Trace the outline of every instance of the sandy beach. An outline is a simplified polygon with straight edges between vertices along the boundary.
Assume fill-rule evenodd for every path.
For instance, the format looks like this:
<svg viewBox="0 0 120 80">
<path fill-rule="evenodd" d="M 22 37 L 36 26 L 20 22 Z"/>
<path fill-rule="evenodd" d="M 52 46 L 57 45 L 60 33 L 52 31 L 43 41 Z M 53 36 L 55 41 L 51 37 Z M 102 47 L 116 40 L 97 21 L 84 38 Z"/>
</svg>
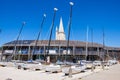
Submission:
<svg viewBox="0 0 120 80">
<path fill-rule="evenodd" d="M 82 80 L 120 80 L 120 64 L 116 64 L 118 65 L 114 65 L 109 68 L 109 70 L 100 71 L 100 72 L 87 76 L 83 77 Z"/>
<path fill-rule="evenodd" d="M 120 75 L 120 64 L 116 64 L 118 65 L 114 65 L 109 68 L 109 70 L 103 70 L 100 68 L 94 70 L 94 72 L 91 72 L 91 70 L 86 70 L 88 71 L 77 74 L 72 75 L 72 78 L 67 77 L 69 76 L 64 76 L 64 73 L 60 72 L 61 73 L 55 73 L 45 72 L 44 70 L 40 71 L 39 71 L 28 70 L 18 69 L 14 67 L 0 67 L 0 80 L 5 80 L 9 79 L 16 80 L 119 80 L 120 78 L 119 73 Z"/>
</svg>

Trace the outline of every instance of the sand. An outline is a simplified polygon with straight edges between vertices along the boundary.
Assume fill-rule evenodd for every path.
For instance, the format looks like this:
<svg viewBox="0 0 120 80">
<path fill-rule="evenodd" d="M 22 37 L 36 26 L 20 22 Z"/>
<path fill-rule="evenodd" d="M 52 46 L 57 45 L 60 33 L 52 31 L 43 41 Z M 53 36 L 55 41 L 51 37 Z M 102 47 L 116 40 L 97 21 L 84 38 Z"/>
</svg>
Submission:
<svg viewBox="0 0 120 80">
<path fill-rule="evenodd" d="M 5 80 L 9 79 L 16 80 L 120 80 L 120 71 L 119 73 L 120 69 L 120 65 L 118 64 L 113 66 L 112 66 L 108 69 L 110 70 L 102 70 L 101 68 L 97 68 L 97 69 L 93 71 L 95 72 L 91 72 L 91 70 L 86 70 L 88 71 L 77 74 L 72 75 L 72 78 L 67 77 L 69 76 L 64 76 L 64 73 L 60 72 L 62 73 L 53 73 L 45 72 L 44 70 L 42 71 L 37 71 L 27 70 L 17 69 L 14 67 L 0 67 L 0 80 Z"/>
<path fill-rule="evenodd" d="M 93 74 L 90 75 L 82 78 L 82 80 L 120 80 L 120 64 L 116 64 L 118 65 L 114 65 L 109 68 L 109 70 L 100 71 L 100 72 Z"/>
</svg>

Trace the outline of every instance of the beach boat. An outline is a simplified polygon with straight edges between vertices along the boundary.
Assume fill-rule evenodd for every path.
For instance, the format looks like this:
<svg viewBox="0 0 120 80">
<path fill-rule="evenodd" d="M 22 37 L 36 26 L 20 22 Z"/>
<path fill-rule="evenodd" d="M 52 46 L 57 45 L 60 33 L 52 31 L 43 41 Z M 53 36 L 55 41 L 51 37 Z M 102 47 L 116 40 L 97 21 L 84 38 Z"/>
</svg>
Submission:
<svg viewBox="0 0 120 80">
<path fill-rule="evenodd" d="M 111 66 L 118 63 L 118 61 L 116 60 L 108 60 L 107 62 L 108 66 Z"/>
<path fill-rule="evenodd" d="M 25 62 L 26 61 L 16 60 L 12 60 L 12 62 L 11 62 L 13 66 L 14 67 L 18 69 L 21 69 Z"/>
<path fill-rule="evenodd" d="M 33 60 L 33 55 L 37 53 L 38 51 L 40 57 L 40 53 L 37 49 L 37 46 L 39 38 L 41 34 L 43 26 L 46 16 L 46 14 L 44 14 L 43 17 L 40 27 L 40 31 L 38 33 L 37 37 L 35 41 L 35 45 L 33 46 L 33 50 L 31 56 L 30 55 L 30 60 Z"/>
<path fill-rule="evenodd" d="M 39 65 L 36 63 L 26 63 L 22 65 L 22 68 L 25 70 L 32 70 Z"/>
<path fill-rule="evenodd" d="M 86 61 L 86 65 L 87 69 L 92 69 L 93 66 L 96 67 L 94 66 L 92 61 Z"/>
<path fill-rule="evenodd" d="M 0 66 L 3 67 L 12 67 L 16 65 L 12 62 L 0 62 Z"/>
<path fill-rule="evenodd" d="M 62 69 L 60 65 L 50 64 L 50 65 L 46 67 L 45 71 L 48 72 L 57 73 L 62 71 Z"/>
<path fill-rule="evenodd" d="M 46 66 L 40 63 L 36 62 L 26 62 L 28 63 L 24 63 L 21 67 L 25 70 L 36 70 L 34 71 L 39 70 L 44 70 Z"/>
<path fill-rule="evenodd" d="M 97 61 L 97 60 L 93 62 L 93 65 L 97 66 L 101 66 L 102 64 L 102 62 L 101 61 Z"/>
<path fill-rule="evenodd" d="M 16 46 L 18 42 L 20 35 L 25 24 L 25 22 L 23 22 L 20 30 L 16 40 L 15 39 L 14 45 L 14 49 L 12 50 L 5 50 L 5 53 L 9 54 L 13 54 L 12 55 L 8 61 L 7 59 L 7 62 L 0 62 L 0 66 L 4 66 L 2 67 L 9 66 L 15 66 L 14 62 L 8 62 L 12 60 L 12 56 L 13 57 L 15 62 L 16 60 L 15 61 L 16 55 Z"/>
<path fill-rule="evenodd" d="M 25 22 L 23 22 L 18 35 L 17 38 L 14 43 L 14 48 L 12 54 L 13 59 L 16 60 L 17 54 L 16 56 L 17 50 L 17 46 L 19 38 L 22 32 L 23 28 L 25 24 Z"/>
<path fill-rule="evenodd" d="M 47 65 L 42 65 L 44 64 L 40 63 L 44 61 L 38 61 L 28 60 L 27 62 L 23 62 L 25 63 L 20 66 L 25 70 L 36 70 L 34 71 L 39 70 L 44 70 L 46 66 Z"/>
<path fill-rule="evenodd" d="M 61 72 L 62 70 L 60 65 L 55 64 L 51 64 L 45 68 L 45 71 L 48 72 Z M 49 51 L 51 39 L 52 35 L 53 27 L 54 27 L 54 23 L 56 12 L 58 9 L 56 8 L 54 8 L 54 14 L 52 22 L 51 30 L 50 31 L 50 35 L 49 39 L 47 52 L 47 56 L 45 57 L 49 57 L 48 54 L 50 54 L 50 49 Z M 48 59 L 46 58 L 48 63 L 49 63 L 49 58 Z"/>
<path fill-rule="evenodd" d="M 17 62 L 19 63 L 14 63 L 14 67 L 18 69 L 21 69 L 24 64 L 25 63 L 23 63 Z"/>
<path fill-rule="evenodd" d="M 41 60 L 39 59 L 40 60 L 33 61 L 33 55 L 36 53 L 36 49 L 40 35 L 42 30 L 43 24 L 45 20 L 46 16 L 46 14 L 44 14 L 43 17 L 40 28 L 40 32 L 39 30 L 37 38 L 35 41 L 35 45 L 33 46 L 33 50 L 29 60 L 23 65 L 22 64 L 22 68 L 25 70 L 27 69 L 34 70 L 41 70 L 45 68 L 45 67 L 46 66 L 41 64 Z M 43 62 L 43 61 L 42 60 L 42 62 Z"/>
<path fill-rule="evenodd" d="M 50 53 L 50 48 L 49 50 L 50 46 L 50 45 L 52 34 L 53 29 L 54 25 L 54 22 L 56 14 L 57 8 L 54 8 L 54 14 L 52 22 L 52 26 L 51 27 L 49 40 L 46 54 L 46 64 L 49 63 L 50 63 L 50 59 L 49 55 Z M 46 65 L 45 71 L 48 72 L 61 72 L 62 71 L 60 65 L 55 64 L 57 65 L 51 64 L 47 66 Z"/>
<path fill-rule="evenodd" d="M 71 73 L 74 74 L 81 73 L 79 72 L 85 71 L 86 67 L 85 65 L 74 65 L 70 67 L 64 67 L 62 70 L 63 73 L 65 73 L 65 75 L 69 75 L 70 71 L 71 68 Z"/>
<path fill-rule="evenodd" d="M 7 63 L 5 62 L 0 62 L 0 66 L 2 67 L 6 67 L 7 65 Z"/>
</svg>

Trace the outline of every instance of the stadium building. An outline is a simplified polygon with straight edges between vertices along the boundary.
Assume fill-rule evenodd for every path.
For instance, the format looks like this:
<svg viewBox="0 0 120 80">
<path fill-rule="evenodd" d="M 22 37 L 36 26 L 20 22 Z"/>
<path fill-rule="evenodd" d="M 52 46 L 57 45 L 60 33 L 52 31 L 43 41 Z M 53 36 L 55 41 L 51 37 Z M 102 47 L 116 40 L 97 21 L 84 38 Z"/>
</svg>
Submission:
<svg viewBox="0 0 120 80">
<path fill-rule="evenodd" d="M 37 42 L 37 46 L 36 47 L 34 51 L 33 49 L 34 49 L 35 41 L 37 40 L 19 40 L 18 39 L 17 44 L 16 41 L 12 41 L 4 44 L 2 48 L 2 60 L 10 61 L 14 57 L 15 60 L 29 60 L 31 59 L 35 60 L 40 59 L 45 59 L 46 56 L 49 56 L 51 62 L 56 62 L 58 60 L 64 61 L 65 60 L 71 61 L 78 60 L 86 60 L 84 59 L 91 60 L 98 60 L 109 59 L 107 58 L 112 59 L 114 58 L 119 59 L 120 55 L 119 57 L 120 52 L 120 48 L 117 48 L 105 46 L 101 44 L 88 42 L 76 41 L 69 41 L 69 46 L 67 49 L 67 42 L 65 34 L 63 24 L 62 19 L 61 17 L 59 28 L 56 27 L 56 38 L 55 40 L 51 40 L 50 44 L 49 53 L 47 53 L 48 45 L 49 40 L 40 40 Z M 14 52 L 15 42 L 16 44 L 16 49 L 15 54 Z M 34 53 L 33 55 L 33 50 L 34 52 L 35 51 Z"/>
</svg>

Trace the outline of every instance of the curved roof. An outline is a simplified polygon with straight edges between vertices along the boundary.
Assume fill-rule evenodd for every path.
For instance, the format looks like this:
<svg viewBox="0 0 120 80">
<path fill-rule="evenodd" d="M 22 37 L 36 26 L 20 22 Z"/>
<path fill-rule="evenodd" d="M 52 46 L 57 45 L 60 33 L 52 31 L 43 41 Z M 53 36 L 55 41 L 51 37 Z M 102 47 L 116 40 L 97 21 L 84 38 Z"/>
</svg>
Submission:
<svg viewBox="0 0 120 80">
<path fill-rule="evenodd" d="M 16 45 L 17 46 L 34 46 L 35 44 L 35 40 L 18 40 L 17 44 Z M 51 40 L 50 46 L 61 46 L 66 47 L 67 45 L 67 41 L 65 40 Z M 82 47 L 86 47 L 86 42 L 80 41 L 69 41 L 69 46 Z M 48 46 L 48 44 L 49 40 L 39 40 L 37 44 L 37 46 Z M 103 48 L 103 45 L 101 44 L 88 42 L 88 47 L 99 47 Z M 10 42 L 6 43 L 2 46 L 15 46 L 15 42 L 16 41 L 12 41 Z M 114 47 L 105 46 L 104 50 L 105 49 L 112 50 L 120 50 L 120 48 Z"/>
<path fill-rule="evenodd" d="M 34 46 L 35 44 L 35 40 L 19 40 L 16 45 L 18 46 L 22 46 L 20 45 L 25 46 Z M 51 40 L 50 46 L 67 46 L 67 41 L 65 40 Z M 69 41 L 69 46 L 83 47 L 87 46 L 86 45 L 86 42 L 78 41 Z M 45 46 L 43 45 L 48 46 L 48 41 L 50 40 L 39 40 L 37 44 L 37 46 Z M 103 47 L 103 45 L 97 43 L 93 43 L 93 44 L 89 42 L 88 43 L 88 47 Z M 15 41 L 10 41 L 12 42 L 9 42 L 3 45 L 4 46 L 14 46 L 15 45 Z"/>
</svg>

